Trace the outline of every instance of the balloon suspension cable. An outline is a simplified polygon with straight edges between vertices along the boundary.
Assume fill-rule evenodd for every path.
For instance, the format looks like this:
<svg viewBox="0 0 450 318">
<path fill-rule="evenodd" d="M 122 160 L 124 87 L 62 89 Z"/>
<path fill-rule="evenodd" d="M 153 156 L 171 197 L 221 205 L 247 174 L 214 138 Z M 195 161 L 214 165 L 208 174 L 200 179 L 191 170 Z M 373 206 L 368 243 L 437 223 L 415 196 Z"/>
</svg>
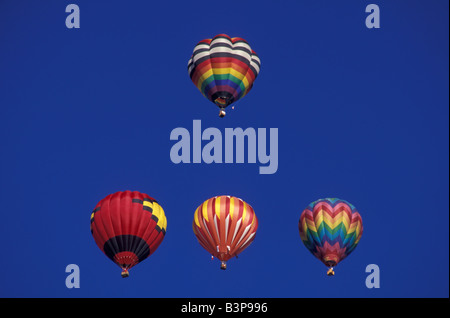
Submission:
<svg viewBox="0 0 450 318">
<path fill-rule="evenodd" d="M 334 276 L 335 274 L 334 270 L 333 272 L 333 267 L 330 267 L 327 272 L 327 275 L 330 276 Z"/>
</svg>

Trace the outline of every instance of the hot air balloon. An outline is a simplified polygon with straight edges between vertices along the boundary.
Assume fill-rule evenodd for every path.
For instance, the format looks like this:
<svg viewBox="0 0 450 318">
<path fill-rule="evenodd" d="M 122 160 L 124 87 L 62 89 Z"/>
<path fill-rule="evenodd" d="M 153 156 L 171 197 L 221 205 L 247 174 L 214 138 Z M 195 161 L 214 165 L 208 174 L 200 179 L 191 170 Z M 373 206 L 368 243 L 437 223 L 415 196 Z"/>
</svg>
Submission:
<svg viewBox="0 0 450 318">
<path fill-rule="evenodd" d="M 108 195 L 96 205 L 91 215 L 91 232 L 96 243 L 103 253 L 122 269 L 121 277 L 128 277 L 130 268 L 149 257 L 158 247 L 161 243 L 166 233 L 167 221 L 162 207 L 151 197 L 146 194 L 135 191 L 124 191 Z"/>
<path fill-rule="evenodd" d="M 212 256 L 218 258 L 221 262 L 221 269 L 226 269 L 226 262 L 233 257 L 239 255 L 243 250 L 249 246 L 254 239 L 258 225 L 258 221 L 252 207 L 241 199 L 231 196 L 222 195 L 211 198 L 202 203 L 195 211 L 193 223 L 193 231 L 201 246 L 207 250 Z"/>
<path fill-rule="evenodd" d="M 199 42 L 195 47 L 192 55 L 188 62 L 188 70 L 190 77 L 193 82 L 204 96 L 220 108 L 219 117 L 225 117 L 225 108 L 243 97 L 250 91 L 257 76 L 260 70 L 260 60 L 256 53 L 252 50 L 247 41 L 239 37 L 232 38 L 225 34 L 220 34 L 211 39 L 205 39 Z"/>
<path fill-rule="evenodd" d="M 329 268 L 327 272 L 328 276 L 333 276 L 334 272 L 333 268 L 350 254 L 355 249 L 361 238 L 363 230 L 362 220 L 360 215 L 354 206 L 347 201 L 334 198 L 326 198 L 312 202 L 302 213 L 298 224 L 301 239 L 309 251 Z"/>
</svg>

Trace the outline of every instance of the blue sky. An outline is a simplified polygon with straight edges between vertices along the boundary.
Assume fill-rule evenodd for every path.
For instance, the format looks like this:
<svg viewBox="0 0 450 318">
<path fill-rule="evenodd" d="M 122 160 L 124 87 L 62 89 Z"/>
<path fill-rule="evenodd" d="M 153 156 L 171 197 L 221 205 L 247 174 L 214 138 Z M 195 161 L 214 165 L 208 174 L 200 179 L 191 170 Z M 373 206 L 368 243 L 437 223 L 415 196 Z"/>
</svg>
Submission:
<svg viewBox="0 0 450 318">
<path fill-rule="evenodd" d="M 449 297 L 449 93 L 448 1 L 376 1 L 381 10 L 381 29 L 367 29 L 365 23 L 367 1 L 118 1 L 22 1 L 0 0 L 0 237 L 2 241 L 0 287 L 0 297 L 408 297 Z M 168 222 L 166 238 L 154 254 L 131 270 L 130 278 L 121 279 L 120 270 L 97 247 L 89 230 L 89 216 L 98 201 L 112 192 L 135 189 L 156 198 L 165 210 Z M 197 41 L 221 33 L 245 38 L 260 57 L 262 68 L 252 90 L 224 119 L 219 119 L 217 108 L 202 96 L 187 76 L 187 62 Z M 174 164 L 170 159 L 170 132 L 179 126 L 192 130 L 193 119 L 200 119 L 203 128 L 278 128 L 278 171 L 271 175 L 259 175 L 258 164 Z M 365 231 L 356 250 L 337 267 L 334 278 L 325 276 L 326 268 L 302 245 L 297 226 L 301 212 L 312 201 L 326 197 L 337 197 L 355 204 L 362 217 Z M 260 224 L 253 244 L 238 257 L 229 261 L 227 272 L 219 270 L 219 264 L 197 242 L 191 227 L 195 208 L 208 198 L 223 194 L 238 196 L 253 206 Z M 70 2 L 80 5 L 81 29 L 67 29 L 65 8 Z M 368 290 L 365 285 L 367 264 L 379 265 L 381 288 Z M 77 264 L 80 269 L 80 289 L 68 289 L 65 285 L 67 264 Z"/>
</svg>

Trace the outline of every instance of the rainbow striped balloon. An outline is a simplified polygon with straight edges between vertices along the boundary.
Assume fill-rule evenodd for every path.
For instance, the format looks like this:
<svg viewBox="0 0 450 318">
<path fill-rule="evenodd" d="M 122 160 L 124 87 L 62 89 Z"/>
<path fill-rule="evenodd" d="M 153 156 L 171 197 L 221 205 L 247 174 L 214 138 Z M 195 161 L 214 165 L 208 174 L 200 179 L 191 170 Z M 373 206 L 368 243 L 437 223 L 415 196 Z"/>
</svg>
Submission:
<svg viewBox="0 0 450 318">
<path fill-rule="evenodd" d="M 363 230 L 362 220 L 360 215 L 354 206 L 347 201 L 334 198 L 326 198 L 312 202 L 301 214 L 299 222 L 299 230 L 301 239 L 308 250 L 328 267 L 330 267 L 328 275 L 334 275 L 332 268 L 349 255 L 355 249 L 361 238 Z"/>
<path fill-rule="evenodd" d="M 192 55 L 188 63 L 188 71 L 191 79 L 203 95 L 209 100 L 218 106 L 222 110 L 244 96 L 251 90 L 253 83 L 260 71 L 260 59 L 244 39 L 237 37 L 232 38 L 225 34 L 220 34 L 211 39 L 206 39 L 199 42 L 195 47 Z"/>
</svg>

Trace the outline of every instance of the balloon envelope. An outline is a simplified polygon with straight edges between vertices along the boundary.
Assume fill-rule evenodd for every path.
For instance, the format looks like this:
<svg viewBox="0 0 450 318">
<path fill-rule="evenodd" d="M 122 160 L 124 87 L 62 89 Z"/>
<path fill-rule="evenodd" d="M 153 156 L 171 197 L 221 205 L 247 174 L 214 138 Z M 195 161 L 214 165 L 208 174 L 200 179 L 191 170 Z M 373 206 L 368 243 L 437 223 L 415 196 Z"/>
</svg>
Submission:
<svg viewBox="0 0 450 318">
<path fill-rule="evenodd" d="M 226 261 L 242 252 L 254 239 L 258 225 L 258 221 L 252 207 L 241 199 L 231 196 L 222 195 L 211 198 L 202 203 L 195 211 L 193 223 L 193 229 L 194 233 L 202 247 L 206 249 L 211 255 L 222 261 L 222 269 L 226 269 Z"/>
<path fill-rule="evenodd" d="M 161 243 L 166 233 L 167 221 L 162 207 L 151 197 L 146 194 L 135 191 L 124 191 L 108 195 L 97 204 L 91 215 L 91 232 L 95 241 L 104 254 L 115 263 L 122 268 L 122 276 L 127 278 L 129 269 L 150 256 L 158 247 Z"/>
<path fill-rule="evenodd" d="M 255 80 L 259 73 L 260 69 L 260 60 L 256 53 L 252 50 L 247 41 L 241 38 L 237 37 L 232 38 L 225 34 L 219 34 L 213 38 L 200 41 L 195 47 L 192 55 L 188 62 L 188 71 L 191 79 L 196 86 L 205 97 L 222 109 L 244 97 L 251 89 Z"/>
<path fill-rule="evenodd" d="M 357 247 L 362 235 L 363 229 L 361 216 L 353 205 L 346 201 L 335 198 L 326 198 L 312 202 L 302 213 L 298 224 L 301 240 L 310 252 L 328 267 L 333 267 L 348 256 Z"/>
</svg>

